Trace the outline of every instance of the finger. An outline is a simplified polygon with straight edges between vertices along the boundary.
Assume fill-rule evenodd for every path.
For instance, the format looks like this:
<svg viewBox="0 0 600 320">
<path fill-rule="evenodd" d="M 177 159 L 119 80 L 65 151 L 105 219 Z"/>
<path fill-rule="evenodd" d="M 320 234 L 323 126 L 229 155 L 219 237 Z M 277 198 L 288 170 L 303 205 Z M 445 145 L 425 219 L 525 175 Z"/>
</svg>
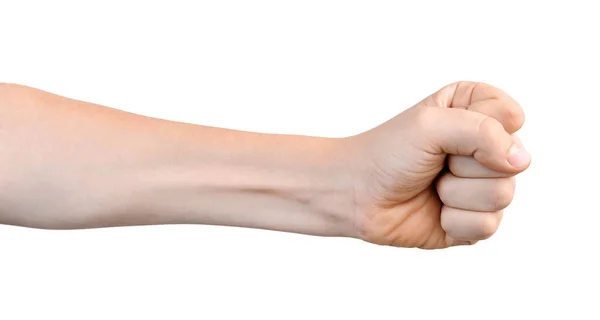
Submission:
<svg viewBox="0 0 600 320">
<path fill-rule="evenodd" d="M 443 206 L 441 210 L 441 225 L 448 236 L 456 240 L 463 241 L 474 241 L 487 239 L 493 235 L 497 230 L 502 218 L 503 213 L 502 211 L 490 212 L 481 212 L 458 209 L 446 206 Z"/>
<path fill-rule="evenodd" d="M 453 174 L 458 177 L 469 178 L 498 178 L 514 176 L 512 173 L 499 172 L 489 169 L 470 156 L 462 156 L 452 155 L 448 157 L 448 167 L 450 171 Z M 521 142 L 514 133 L 512 136 L 514 143 L 524 148 Z"/>
<path fill-rule="evenodd" d="M 492 99 L 490 100 L 484 100 L 475 102 L 469 105 L 466 109 L 472 111 L 481 113 L 489 116 L 499 121 L 507 132 L 511 134 L 519 130 L 524 125 L 524 114 L 520 106 L 512 100 L 496 100 Z"/>
<path fill-rule="evenodd" d="M 511 97 L 505 92 L 486 83 L 461 81 L 446 86 L 425 100 L 425 105 L 452 108 L 458 108 L 478 112 L 489 116 L 499 121 L 508 133 L 513 133 L 519 130 L 523 126 L 524 120 L 524 114 L 520 105 Z"/>
<path fill-rule="evenodd" d="M 416 115 L 412 124 L 416 126 L 415 133 L 422 133 L 428 147 L 426 151 L 436 154 L 444 153 L 457 155 L 472 156 L 483 165 L 495 171 L 509 173 L 517 173 L 523 171 L 529 164 L 530 158 L 524 149 L 513 143 L 511 136 L 507 133 L 498 121 L 488 116 L 479 113 L 461 109 L 453 109 L 421 106 L 412 110 Z"/>
<path fill-rule="evenodd" d="M 446 173 L 438 181 L 437 186 L 437 190 L 440 200 L 447 206 L 459 209 L 475 211 L 493 212 L 501 210 L 507 207 L 512 201 L 515 189 L 515 178 L 494 178 L 484 179 L 462 178 L 457 177 L 450 173 Z"/>
<path fill-rule="evenodd" d="M 454 175 L 458 177 L 465 178 L 497 178 L 510 177 L 515 175 L 514 173 L 500 172 L 495 171 L 488 168 L 483 165 L 477 161 L 474 157 L 470 156 L 462 156 L 452 155 L 448 157 L 448 165 L 450 172 Z"/>
</svg>

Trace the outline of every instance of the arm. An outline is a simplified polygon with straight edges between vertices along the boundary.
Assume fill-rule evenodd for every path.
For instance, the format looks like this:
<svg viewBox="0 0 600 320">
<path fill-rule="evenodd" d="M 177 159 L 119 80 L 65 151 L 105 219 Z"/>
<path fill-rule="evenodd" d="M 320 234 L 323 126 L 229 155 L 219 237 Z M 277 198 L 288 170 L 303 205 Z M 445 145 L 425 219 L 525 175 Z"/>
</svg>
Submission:
<svg viewBox="0 0 600 320">
<path fill-rule="evenodd" d="M 69 99 L 31 88 L 4 84 L 0 88 L 0 223 L 40 228 L 60 229 L 159 224 L 211 224 L 259 228 L 328 236 L 356 236 L 351 218 L 353 190 L 352 179 L 343 168 L 346 161 L 343 139 L 252 133 L 175 122 L 146 117 L 84 102 Z"/>
<path fill-rule="evenodd" d="M 352 137 L 337 139 L 301 136 L 264 134 L 214 128 L 150 118 L 84 102 L 69 99 L 31 88 L 13 85 L 0 85 L 0 223 L 40 228 L 58 229 L 160 224 L 209 224 L 268 229 L 316 235 L 356 237 L 373 243 L 403 247 L 440 248 L 473 243 L 489 238 L 496 230 L 514 194 L 515 176 L 529 167 L 531 158 L 514 134 L 524 123 L 523 113 L 519 105 L 504 92 L 483 83 L 458 82 L 447 86 L 378 127 Z"/>
</svg>

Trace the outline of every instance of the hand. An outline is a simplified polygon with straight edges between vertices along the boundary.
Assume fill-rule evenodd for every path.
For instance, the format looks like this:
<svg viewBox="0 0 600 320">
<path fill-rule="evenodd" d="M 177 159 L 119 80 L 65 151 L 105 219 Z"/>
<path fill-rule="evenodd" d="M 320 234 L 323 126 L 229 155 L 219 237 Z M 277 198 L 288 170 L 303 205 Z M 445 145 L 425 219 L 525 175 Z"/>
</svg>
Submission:
<svg viewBox="0 0 600 320">
<path fill-rule="evenodd" d="M 523 125 L 524 115 L 519 105 L 503 91 L 483 83 L 459 82 L 445 87 L 389 121 L 367 132 L 350 138 L 355 149 L 357 184 L 355 194 L 356 209 L 354 220 L 362 239 L 373 243 L 403 247 L 415 247 L 431 249 L 460 245 L 471 244 L 489 237 L 496 232 L 504 210 L 512 200 L 515 186 L 515 175 L 526 169 L 530 163 L 530 157 L 514 134 Z"/>
</svg>

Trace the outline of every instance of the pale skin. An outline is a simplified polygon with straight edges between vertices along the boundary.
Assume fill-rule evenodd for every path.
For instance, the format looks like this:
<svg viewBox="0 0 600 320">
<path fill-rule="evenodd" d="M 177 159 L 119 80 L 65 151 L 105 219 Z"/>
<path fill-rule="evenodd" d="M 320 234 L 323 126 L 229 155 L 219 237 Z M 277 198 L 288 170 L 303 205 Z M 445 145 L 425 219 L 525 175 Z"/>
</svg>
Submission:
<svg viewBox="0 0 600 320">
<path fill-rule="evenodd" d="M 351 237 L 382 245 L 434 249 L 473 244 L 496 233 L 505 208 L 512 202 L 516 176 L 530 165 L 531 158 L 514 134 L 524 123 L 522 108 L 504 92 L 485 83 L 460 82 L 448 85 L 385 123 L 369 131 L 345 138 L 332 138 L 254 133 L 156 119 L 55 95 L 38 89 L 12 84 L 0 85 L 0 224 L 49 229 L 73 229 L 162 224 L 205 224 L 265 229 L 322 236 Z"/>
</svg>

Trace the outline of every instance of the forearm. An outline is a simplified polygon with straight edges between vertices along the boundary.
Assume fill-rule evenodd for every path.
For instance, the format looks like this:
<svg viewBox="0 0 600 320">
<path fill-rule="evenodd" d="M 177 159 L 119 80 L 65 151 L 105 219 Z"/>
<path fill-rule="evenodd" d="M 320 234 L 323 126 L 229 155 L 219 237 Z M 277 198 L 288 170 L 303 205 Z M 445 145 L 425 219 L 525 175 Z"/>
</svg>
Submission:
<svg viewBox="0 0 600 320">
<path fill-rule="evenodd" d="M 344 144 L 335 139 L 285 135 L 272 135 L 213 128 L 149 118 L 82 102 L 63 98 L 33 89 L 14 86 L 1 86 L 0 91 L 0 175 L 3 179 L 0 183 L 0 223 L 46 228 L 85 228 L 130 225 L 188 223 L 226 225 L 270 229 L 320 235 L 353 236 L 354 228 L 351 222 L 353 186 L 343 163 L 348 160 L 343 153 Z"/>
</svg>

